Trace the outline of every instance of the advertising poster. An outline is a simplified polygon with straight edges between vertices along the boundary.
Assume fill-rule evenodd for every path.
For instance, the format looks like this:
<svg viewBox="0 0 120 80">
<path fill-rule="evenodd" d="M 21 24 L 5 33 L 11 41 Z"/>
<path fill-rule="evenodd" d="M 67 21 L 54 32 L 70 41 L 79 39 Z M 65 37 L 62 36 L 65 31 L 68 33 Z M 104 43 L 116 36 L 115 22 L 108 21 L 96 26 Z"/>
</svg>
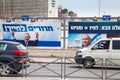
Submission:
<svg viewBox="0 0 120 80">
<path fill-rule="evenodd" d="M 82 47 L 84 43 L 85 39 L 85 37 L 89 38 L 90 40 L 89 39 L 89 44 L 91 44 L 97 40 L 101 38 L 105 38 L 116 37 L 120 37 L 120 22 L 69 22 L 69 26 L 68 37 L 68 47 Z"/>
<path fill-rule="evenodd" d="M 46 47 L 61 47 L 61 35 L 60 37 L 61 31 L 61 26 L 59 21 L 46 21 L 48 20 L 44 21 L 33 22 L 27 21 L 21 21 L 17 20 L 19 21 L 15 20 L 17 21 L 11 22 L 2 23 L 1 27 L 2 27 L 3 40 L 8 40 L 13 41 L 11 40 L 23 43 L 26 46 L 31 46 Z M 25 39 L 29 39 L 29 42 L 25 41 Z M 25 37 L 26 36 L 28 37 Z"/>
</svg>

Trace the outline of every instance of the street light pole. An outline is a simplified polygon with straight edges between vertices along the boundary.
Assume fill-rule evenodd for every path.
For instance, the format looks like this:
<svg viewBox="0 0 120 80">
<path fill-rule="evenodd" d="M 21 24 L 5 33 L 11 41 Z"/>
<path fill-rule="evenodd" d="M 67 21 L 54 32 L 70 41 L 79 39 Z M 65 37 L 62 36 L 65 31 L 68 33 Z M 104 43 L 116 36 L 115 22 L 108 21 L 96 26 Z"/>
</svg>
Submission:
<svg viewBox="0 0 120 80">
<path fill-rule="evenodd" d="M 101 0 L 99 0 L 99 16 L 100 18 L 100 14 L 101 6 Z"/>
<path fill-rule="evenodd" d="M 2 12 L 3 16 L 4 18 L 6 13 L 5 14 L 6 11 L 5 0 L 1 0 L 3 1 L 3 14 Z"/>
</svg>

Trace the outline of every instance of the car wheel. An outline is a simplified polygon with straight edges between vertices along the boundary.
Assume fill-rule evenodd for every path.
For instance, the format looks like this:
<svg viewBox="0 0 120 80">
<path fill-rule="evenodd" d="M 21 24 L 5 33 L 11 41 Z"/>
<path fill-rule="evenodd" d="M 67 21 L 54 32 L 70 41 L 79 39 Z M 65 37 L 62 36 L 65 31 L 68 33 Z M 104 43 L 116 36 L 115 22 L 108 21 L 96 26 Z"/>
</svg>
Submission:
<svg viewBox="0 0 120 80">
<path fill-rule="evenodd" d="M 12 69 L 13 69 L 12 65 L 8 64 L 5 62 L 1 62 L 0 65 L 0 74 L 3 75 L 7 75 L 11 73 L 12 73 Z"/>
<path fill-rule="evenodd" d="M 81 64 L 82 63 L 82 59 L 81 56 L 75 56 L 75 61 L 77 64 Z"/>
<path fill-rule="evenodd" d="M 85 59 L 83 62 L 83 66 L 86 68 L 92 68 L 94 63 L 94 60 L 90 59 Z"/>
</svg>

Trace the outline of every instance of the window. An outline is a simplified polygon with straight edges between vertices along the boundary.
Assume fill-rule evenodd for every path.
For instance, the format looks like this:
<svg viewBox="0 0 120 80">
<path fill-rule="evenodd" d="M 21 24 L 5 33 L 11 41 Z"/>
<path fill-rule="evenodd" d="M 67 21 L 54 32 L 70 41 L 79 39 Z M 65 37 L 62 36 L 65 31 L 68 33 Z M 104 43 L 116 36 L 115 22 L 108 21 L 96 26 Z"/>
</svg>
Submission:
<svg viewBox="0 0 120 80">
<path fill-rule="evenodd" d="M 27 48 L 21 44 L 16 46 L 18 47 L 17 48 L 20 50 L 27 50 Z"/>
<path fill-rule="evenodd" d="M 92 49 L 96 50 L 100 50 L 103 49 L 101 50 L 109 49 L 110 40 L 103 40 L 105 41 L 101 41 L 96 44 L 95 43 L 95 47 L 94 45 Z"/>
<path fill-rule="evenodd" d="M 1 43 L 0 44 L 0 50 L 6 50 L 7 44 Z"/>
<path fill-rule="evenodd" d="M 120 40 L 113 40 L 112 47 L 114 49 L 120 49 Z"/>
</svg>

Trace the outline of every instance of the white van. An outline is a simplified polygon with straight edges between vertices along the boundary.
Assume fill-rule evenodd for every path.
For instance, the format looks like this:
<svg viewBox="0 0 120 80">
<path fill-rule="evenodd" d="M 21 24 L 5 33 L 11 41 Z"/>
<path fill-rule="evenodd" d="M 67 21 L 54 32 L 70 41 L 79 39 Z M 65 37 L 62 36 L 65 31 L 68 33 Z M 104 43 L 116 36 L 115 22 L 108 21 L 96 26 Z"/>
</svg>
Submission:
<svg viewBox="0 0 120 80">
<path fill-rule="evenodd" d="M 100 58 L 103 60 L 103 64 L 104 63 L 106 59 L 115 59 L 120 59 L 120 38 L 102 38 L 98 40 L 89 46 L 88 47 L 79 49 L 76 53 L 75 58 L 75 62 L 79 64 L 83 64 L 84 67 L 89 68 L 93 67 L 95 65 L 96 61 L 95 59 Z M 119 64 L 120 64 L 120 60 L 119 60 Z"/>
</svg>

